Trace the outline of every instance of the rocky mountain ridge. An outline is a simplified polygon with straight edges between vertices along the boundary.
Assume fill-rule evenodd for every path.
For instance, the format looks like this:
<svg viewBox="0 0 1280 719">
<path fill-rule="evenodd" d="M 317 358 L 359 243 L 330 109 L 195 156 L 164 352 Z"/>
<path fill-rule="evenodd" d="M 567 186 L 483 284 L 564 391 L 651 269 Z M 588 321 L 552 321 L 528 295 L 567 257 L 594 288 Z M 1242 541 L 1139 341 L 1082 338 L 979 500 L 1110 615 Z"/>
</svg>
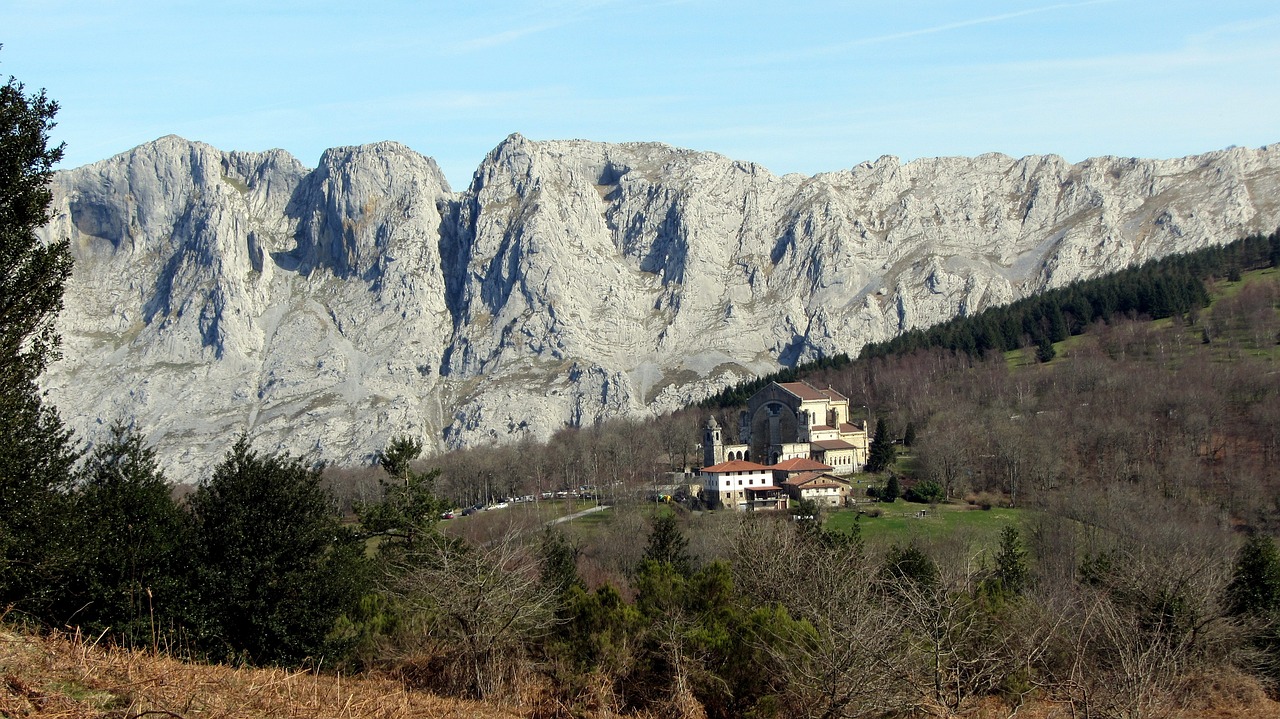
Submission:
<svg viewBox="0 0 1280 719">
<path fill-rule="evenodd" d="M 44 384 L 70 426 L 90 440 L 115 418 L 135 418 L 157 446 L 172 478 L 196 482 L 243 431 L 262 449 L 285 450 L 338 464 L 364 463 L 395 434 L 419 434 L 445 448 L 535 436 L 613 416 L 666 412 L 751 375 L 828 353 L 857 352 L 861 344 L 1165 254 L 1223 242 L 1280 225 L 1280 145 L 1231 149 L 1169 161 L 1099 157 L 1072 165 L 1058 156 L 941 158 L 902 163 L 893 156 L 812 177 L 774 175 L 758 165 L 654 143 L 535 142 L 514 134 L 487 155 L 466 191 L 453 193 L 435 162 L 395 142 L 327 150 L 311 170 L 283 151 L 227 152 L 171 135 L 104 161 L 56 174 L 54 216 L 44 236 L 71 239 L 76 262 L 60 321 L 65 356 L 48 371 Z"/>
</svg>

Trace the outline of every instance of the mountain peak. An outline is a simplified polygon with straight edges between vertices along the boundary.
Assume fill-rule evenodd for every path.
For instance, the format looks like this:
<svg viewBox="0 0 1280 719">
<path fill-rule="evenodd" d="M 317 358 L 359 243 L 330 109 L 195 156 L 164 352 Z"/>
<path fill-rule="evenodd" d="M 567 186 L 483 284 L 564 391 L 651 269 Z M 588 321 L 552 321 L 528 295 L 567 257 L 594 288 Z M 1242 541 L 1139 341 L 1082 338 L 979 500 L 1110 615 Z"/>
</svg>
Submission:
<svg viewBox="0 0 1280 719">
<path fill-rule="evenodd" d="M 1073 166 L 1053 155 L 1015 160 L 1001 154 L 903 162 L 892 156 L 812 178 L 775 176 L 757 165 L 655 143 L 533 141 L 513 133 L 489 153 L 466 192 L 452 193 L 434 161 L 394 141 L 331 149 L 309 170 L 283 151 L 241 154 L 168 135 L 110 160 L 55 175 L 53 218 L 44 236 L 71 239 L 76 262 L 60 321 L 65 357 L 47 373 L 44 384 L 70 426 L 92 440 L 102 420 L 133 416 L 150 434 L 174 480 L 195 481 L 243 431 L 265 450 L 283 449 L 341 465 L 367 461 L 395 435 L 434 437 L 439 447 L 538 436 L 615 416 L 668 412 L 754 374 L 835 352 L 856 353 L 864 343 L 1165 254 L 1280 226 L 1280 145 L 1167 160 L 1096 158 Z"/>
</svg>

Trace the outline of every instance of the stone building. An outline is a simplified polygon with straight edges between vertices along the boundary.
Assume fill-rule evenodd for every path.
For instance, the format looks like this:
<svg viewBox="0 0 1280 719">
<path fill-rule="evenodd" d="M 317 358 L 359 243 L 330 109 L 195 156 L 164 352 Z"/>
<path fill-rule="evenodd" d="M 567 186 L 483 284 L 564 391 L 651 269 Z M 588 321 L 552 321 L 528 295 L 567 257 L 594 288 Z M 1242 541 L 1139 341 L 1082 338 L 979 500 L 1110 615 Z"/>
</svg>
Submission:
<svg viewBox="0 0 1280 719">
<path fill-rule="evenodd" d="M 867 460 L 868 434 L 865 422 L 850 419 L 848 399 L 831 388 L 819 389 L 805 382 L 778 383 L 774 382 L 757 392 L 749 401 L 746 410 L 740 416 L 739 437 L 744 444 L 734 446 L 732 451 L 744 453 L 742 458 L 773 465 L 788 459 L 807 458 L 829 465 L 838 474 L 847 474 L 862 470 Z M 726 459 L 735 459 L 726 446 Z"/>
</svg>

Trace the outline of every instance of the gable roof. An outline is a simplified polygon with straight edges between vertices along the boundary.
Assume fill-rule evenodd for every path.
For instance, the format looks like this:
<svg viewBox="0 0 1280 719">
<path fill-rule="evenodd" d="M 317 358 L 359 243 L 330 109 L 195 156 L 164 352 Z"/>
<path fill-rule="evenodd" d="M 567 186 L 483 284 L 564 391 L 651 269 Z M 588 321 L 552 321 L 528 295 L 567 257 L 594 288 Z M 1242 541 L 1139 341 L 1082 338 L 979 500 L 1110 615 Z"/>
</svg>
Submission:
<svg viewBox="0 0 1280 719">
<path fill-rule="evenodd" d="M 753 471 L 757 472 L 770 470 L 770 468 L 756 463 L 742 460 L 732 460 L 707 467 L 702 468 L 702 473 L 721 473 L 747 471 Z"/>
<path fill-rule="evenodd" d="M 817 447 L 823 450 L 837 450 L 856 449 L 855 445 L 843 440 L 836 439 L 834 440 L 828 440 L 814 441 L 809 444 L 812 446 Z"/>
<path fill-rule="evenodd" d="M 814 401 L 829 400 L 829 398 L 819 390 L 806 382 L 801 381 L 799 382 L 777 383 L 781 388 L 803 401 Z"/>
<path fill-rule="evenodd" d="M 856 421 L 853 423 L 840 423 L 839 430 L 842 433 L 848 433 L 861 432 L 865 430 L 860 421 Z"/>
<path fill-rule="evenodd" d="M 825 472 L 815 471 L 802 473 L 790 477 L 782 484 L 796 487 L 813 488 L 832 487 L 851 486 L 850 482 Z"/>
<path fill-rule="evenodd" d="M 809 458 L 793 458 L 776 463 L 770 468 L 776 471 L 796 472 L 809 471 L 828 471 L 833 469 L 833 467 Z"/>
</svg>

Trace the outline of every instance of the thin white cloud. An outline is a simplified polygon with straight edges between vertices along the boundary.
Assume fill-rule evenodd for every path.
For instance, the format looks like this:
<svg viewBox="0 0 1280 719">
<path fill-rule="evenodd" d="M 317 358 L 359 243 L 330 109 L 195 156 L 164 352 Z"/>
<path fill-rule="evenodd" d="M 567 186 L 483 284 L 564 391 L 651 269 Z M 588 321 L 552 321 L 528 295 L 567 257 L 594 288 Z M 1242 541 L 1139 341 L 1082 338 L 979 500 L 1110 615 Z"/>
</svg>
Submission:
<svg viewBox="0 0 1280 719">
<path fill-rule="evenodd" d="M 856 47 L 895 41 L 915 37 L 936 34 L 969 27 L 998 23 L 1022 17 L 1060 10 L 1071 9 L 1093 5 L 1114 3 L 1118 0 L 1085 0 L 1084 2 L 1068 3 L 1060 3 L 1022 10 L 949 23 L 918 29 L 858 39 L 828 47 L 833 51 L 839 51 Z"/>
<path fill-rule="evenodd" d="M 688 4 L 697 0 L 655 0 L 651 2 L 626 2 L 622 0 L 571 0 L 554 5 L 545 10 L 546 19 L 503 31 L 460 41 L 449 45 L 448 50 L 454 52 L 470 52 L 491 49 L 535 35 L 589 19 L 595 13 L 603 9 L 614 9 L 628 13 L 643 12 L 658 8 Z"/>
<path fill-rule="evenodd" d="M 859 38 L 839 43 L 808 48 L 804 50 L 793 52 L 765 54 L 748 61 L 748 64 L 769 64 L 802 60 L 825 56 L 840 54 L 852 49 L 953 31 L 971 27 L 993 24 L 1028 16 L 1050 12 L 1118 2 L 1120 0 L 1085 0 L 1082 2 L 1058 3 L 1005 13 L 980 17 L 916 29 Z"/>
<path fill-rule="evenodd" d="M 525 37 L 533 35 L 563 26 L 571 22 L 573 18 L 563 18 L 558 20 L 543 22 L 475 38 L 450 45 L 449 49 L 455 52 L 470 52 L 489 49 L 510 43 Z"/>
</svg>

